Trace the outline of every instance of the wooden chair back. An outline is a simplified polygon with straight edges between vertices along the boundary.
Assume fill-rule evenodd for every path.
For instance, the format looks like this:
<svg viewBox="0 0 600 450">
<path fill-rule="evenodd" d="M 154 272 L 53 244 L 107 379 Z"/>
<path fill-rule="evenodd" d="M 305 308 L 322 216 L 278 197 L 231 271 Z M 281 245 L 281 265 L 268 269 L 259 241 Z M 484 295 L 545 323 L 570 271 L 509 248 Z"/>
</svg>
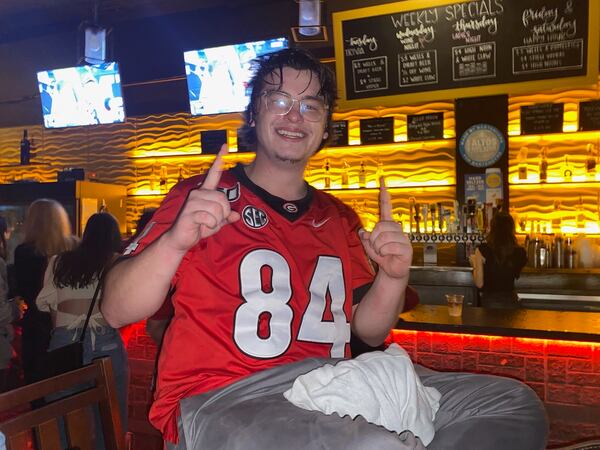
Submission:
<svg viewBox="0 0 600 450">
<path fill-rule="evenodd" d="M 85 367 L 0 394 L 0 416 L 9 411 L 20 411 L 14 416 L 0 422 L 0 430 L 6 437 L 7 450 L 65 450 L 61 440 L 61 417 L 64 421 L 64 427 L 67 440 L 67 449 L 94 450 L 94 415 L 91 407 L 97 404 L 103 429 L 95 432 L 103 432 L 106 450 L 125 450 L 125 442 L 111 361 L 108 356 L 97 360 Z M 29 406 L 30 402 L 84 383 L 90 384 L 89 388 L 49 403 L 33 411 Z"/>
</svg>

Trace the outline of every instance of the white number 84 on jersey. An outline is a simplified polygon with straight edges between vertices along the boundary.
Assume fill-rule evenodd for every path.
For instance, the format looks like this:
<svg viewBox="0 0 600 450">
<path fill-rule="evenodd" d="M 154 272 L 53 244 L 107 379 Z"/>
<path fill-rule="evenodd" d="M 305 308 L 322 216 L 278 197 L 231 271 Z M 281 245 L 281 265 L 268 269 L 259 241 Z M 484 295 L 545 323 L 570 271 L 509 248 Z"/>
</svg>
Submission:
<svg viewBox="0 0 600 450">
<path fill-rule="evenodd" d="M 292 297 L 290 267 L 283 256 L 271 250 L 262 249 L 251 252 L 244 257 L 240 266 L 241 295 L 245 302 L 236 310 L 234 326 L 234 339 L 237 346 L 246 354 L 260 358 L 272 358 L 282 355 L 289 347 L 292 341 L 292 329 L 293 311 L 289 303 Z M 350 326 L 343 308 L 345 300 L 345 288 L 341 260 L 331 256 L 319 256 L 309 284 L 309 304 L 302 318 L 297 340 L 304 341 L 331 344 L 330 357 L 343 357 L 346 343 L 350 342 Z M 258 335 L 259 318 L 265 313 L 270 314 L 270 333 L 264 338 Z M 272 270 L 272 288 L 270 292 L 264 292 L 262 285 L 261 269 L 266 266 Z M 323 321 L 326 305 L 326 295 L 328 290 L 330 294 L 333 321 Z"/>
</svg>

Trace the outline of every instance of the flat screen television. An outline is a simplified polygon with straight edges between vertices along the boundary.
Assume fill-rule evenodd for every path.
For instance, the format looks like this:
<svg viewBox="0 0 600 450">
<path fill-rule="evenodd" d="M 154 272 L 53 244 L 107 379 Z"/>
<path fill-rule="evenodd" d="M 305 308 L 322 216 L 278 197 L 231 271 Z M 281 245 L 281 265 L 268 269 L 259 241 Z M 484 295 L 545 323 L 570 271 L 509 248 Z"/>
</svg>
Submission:
<svg viewBox="0 0 600 450">
<path fill-rule="evenodd" d="M 76 126 L 117 123 L 125 121 L 125 113 L 118 65 L 115 61 L 96 65 L 90 65 L 43 71 L 37 73 L 37 77 L 45 128 L 58 128 Z"/>
<path fill-rule="evenodd" d="M 252 74 L 252 60 L 258 56 L 274 52 L 288 47 L 287 39 L 283 38 L 272 39 L 184 52 L 184 58 L 191 115 L 199 115 L 238 112 L 245 109 L 249 100 L 248 83 Z"/>
</svg>

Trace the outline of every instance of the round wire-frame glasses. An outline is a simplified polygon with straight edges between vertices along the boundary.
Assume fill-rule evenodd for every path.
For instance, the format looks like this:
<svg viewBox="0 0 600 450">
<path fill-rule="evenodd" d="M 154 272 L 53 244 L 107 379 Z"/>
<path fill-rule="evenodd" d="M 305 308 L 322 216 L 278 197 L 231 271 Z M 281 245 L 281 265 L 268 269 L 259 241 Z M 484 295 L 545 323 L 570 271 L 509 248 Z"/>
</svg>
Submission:
<svg viewBox="0 0 600 450">
<path fill-rule="evenodd" d="M 265 103 L 268 111 L 276 115 L 285 115 L 290 112 L 296 102 L 299 102 L 299 111 L 303 118 L 312 122 L 317 122 L 322 119 L 328 108 L 321 99 L 314 97 L 309 97 L 301 99 L 294 98 L 286 92 L 274 90 L 263 91 L 261 95 L 265 97 Z"/>
</svg>

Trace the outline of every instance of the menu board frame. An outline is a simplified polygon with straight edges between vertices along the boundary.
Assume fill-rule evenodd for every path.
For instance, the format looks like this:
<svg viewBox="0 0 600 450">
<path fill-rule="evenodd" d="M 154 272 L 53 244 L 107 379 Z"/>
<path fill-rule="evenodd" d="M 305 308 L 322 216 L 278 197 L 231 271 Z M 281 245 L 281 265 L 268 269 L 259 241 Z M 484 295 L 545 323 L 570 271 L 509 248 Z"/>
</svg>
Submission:
<svg viewBox="0 0 600 450">
<path fill-rule="evenodd" d="M 398 61 L 390 61 L 389 55 L 366 51 L 364 56 L 345 57 L 344 36 L 344 24 L 358 20 L 425 10 L 432 8 L 459 5 L 463 3 L 481 3 L 475 0 L 405 0 L 405 1 L 333 13 L 334 42 L 338 85 L 339 109 L 356 109 L 374 106 L 392 106 L 446 99 L 503 94 L 531 92 L 555 88 L 557 78 L 563 85 L 591 85 L 597 82 L 599 62 L 599 45 L 600 37 L 597 31 L 600 27 L 600 2 L 593 0 L 578 0 L 588 2 L 587 46 L 585 74 L 576 76 L 562 76 L 549 72 L 548 78 L 529 81 L 517 81 L 495 80 L 496 63 L 475 83 L 491 83 L 466 86 L 435 89 L 438 68 L 441 64 L 435 51 L 424 49 L 415 52 L 414 58 L 427 60 L 432 73 L 418 81 L 418 91 L 385 94 L 391 82 L 389 74 L 392 67 L 399 72 L 395 77 L 401 86 L 403 64 L 401 58 L 409 53 L 398 54 Z M 352 86 L 353 95 L 358 92 L 355 88 L 363 86 L 365 82 L 360 76 L 369 78 L 369 94 L 361 93 L 362 98 L 348 98 L 347 86 Z M 374 44 L 369 35 L 356 36 L 358 44 L 366 49 Z M 502 0 L 505 9 L 518 4 L 519 0 Z M 346 73 L 346 64 L 359 65 L 352 73 Z M 484 54 L 488 51 L 496 51 L 494 42 L 491 48 L 482 48 L 477 50 Z M 406 70 L 410 70 L 410 65 L 416 61 L 406 61 Z M 521 51 L 516 47 L 512 47 L 512 52 Z M 451 72 L 455 71 L 454 63 Z"/>
<path fill-rule="evenodd" d="M 593 131 L 600 130 L 600 119 L 599 121 L 600 114 L 596 111 L 600 111 L 600 100 L 592 100 L 588 101 L 584 101 L 580 102 L 578 107 L 579 111 L 578 131 Z"/>
</svg>

